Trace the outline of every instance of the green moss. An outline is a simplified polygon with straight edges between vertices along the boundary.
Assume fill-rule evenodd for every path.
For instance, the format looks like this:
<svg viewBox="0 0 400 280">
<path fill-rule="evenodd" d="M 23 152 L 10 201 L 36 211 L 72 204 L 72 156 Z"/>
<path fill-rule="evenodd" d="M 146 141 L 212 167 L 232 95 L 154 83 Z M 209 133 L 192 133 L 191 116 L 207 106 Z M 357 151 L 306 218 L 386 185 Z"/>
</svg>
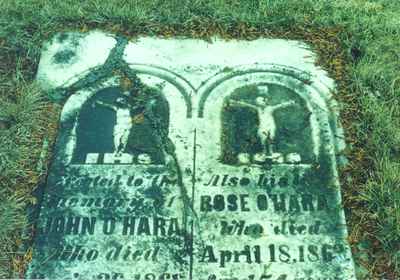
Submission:
<svg viewBox="0 0 400 280">
<path fill-rule="evenodd" d="M 66 64 L 70 62 L 72 58 L 76 56 L 76 52 L 70 49 L 66 49 L 59 52 L 54 55 L 53 59 L 56 64 Z"/>
</svg>

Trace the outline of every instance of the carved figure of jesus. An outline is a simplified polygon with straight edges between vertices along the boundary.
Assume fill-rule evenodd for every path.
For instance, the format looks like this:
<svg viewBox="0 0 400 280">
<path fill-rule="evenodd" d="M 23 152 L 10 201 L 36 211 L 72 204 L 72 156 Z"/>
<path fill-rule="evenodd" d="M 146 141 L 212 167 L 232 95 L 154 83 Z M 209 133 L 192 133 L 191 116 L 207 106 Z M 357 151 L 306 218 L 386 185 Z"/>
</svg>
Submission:
<svg viewBox="0 0 400 280">
<path fill-rule="evenodd" d="M 274 152 L 273 144 L 275 137 L 276 129 L 276 125 L 273 114 L 274 114 L 275 110 L 287 107 L 294 104 L 294 101 L 289 101 L 285 102 L 275 105 L 269 105 L 267 96 L 260 96 L 256 98 L 256 104 L 251 104 L 246 102 L 234 100 L 230 100 L 228 104 L 232 105 L 245 107 L 253 109 L 258 112 L 259 123 L 258 130 L 257 134 L 261 141 L 263 149 L 263 153 L 266 155 L 272 155 Z"/>
<path fill-rule="evenodd" d="M 123 97 L 118 97 L 115 104 L 111 104 L 105 103 L 101 101 L 96 101 L 94 104 L 99 105 L 112 110 L 116 112 L 116 122 L 113 133 L 114 140 L 115 154 L 121 154 L 125 150 L 128 140 L 129 135 L 132 125 L 130 110 L 129 106 L 127 102 Z"/>
</svg>

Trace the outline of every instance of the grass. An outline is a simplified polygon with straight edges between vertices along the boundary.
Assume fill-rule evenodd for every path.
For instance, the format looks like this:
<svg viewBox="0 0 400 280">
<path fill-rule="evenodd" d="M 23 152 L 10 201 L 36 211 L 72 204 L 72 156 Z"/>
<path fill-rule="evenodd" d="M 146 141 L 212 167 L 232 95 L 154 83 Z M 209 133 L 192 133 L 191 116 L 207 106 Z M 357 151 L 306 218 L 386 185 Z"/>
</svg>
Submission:
<svg viewBox="0 0 400 280">
<path fill-rule="evenodd" d="M 27 206 L 35 203 L 35 199 L 32 194 L 32 190 L 37 186 L 40 177 L 44 172 L 45 166 L 39 166 L 42 141 L 48 135 L 51 124 L 49 120 L 52 114 L 51 105 L 46 102 L 43 95 L 34 83 L 29 84 L 20 80 L 9 81 L 5 86 L 12 86 L 13 91 L 7 94 L 3 92 L 0 98 L 1 117 L 7 119 L 9 128 L 0 130 L 0 223 L 0 278 L 10 276 L 10 271 L 20 269 L 26 252 L 18 251 L 21 244 L 29 240 L 30 236 L 25 234 L 28 227 L 28 218 L 25 210 Z"/>
<path fill-rule="evenodd" d="M 350 239 L 356 262 L 366 268 L 362 273 L 366 279 L 400 279 L 400 273 L 400 43 L 400 1 L 386 0 L 367 1 L 363 0 L 190 0 L 85 1 L 69 0 L 0 0 L 0 119 L 6 117 L 8 129 L 0 129 L 0 278 L 22 276 L 24 265 L 29 258 L 29 250 L 17 249 L 19 244 L 30 237 L 22 234 L 28 225 L 25 208 L 34 202 L 31 193 L 39 180 L 43 179 L 43 171 L 37 167 L 44 138 L 53 139 L 56 120 L 58 110 L 46 100 L 33 82 L 39 59 L 41 43 L 55 33 L 64 30 L 87 30 L 98 28 L 134 37 L 140 34 L 169 36 L 178 35 L 205 38 L 215 34 L 225 37 L 250 39 L 262 36 L 305 39 L 316 44 L 321 59 L 320 63 L 338 82 L 339 93 L 337 97 L 342 107 L 342 122 L 346 130 L 349 164 L 342 172 L 342 189 L 350 233 Z"/>
</svg>

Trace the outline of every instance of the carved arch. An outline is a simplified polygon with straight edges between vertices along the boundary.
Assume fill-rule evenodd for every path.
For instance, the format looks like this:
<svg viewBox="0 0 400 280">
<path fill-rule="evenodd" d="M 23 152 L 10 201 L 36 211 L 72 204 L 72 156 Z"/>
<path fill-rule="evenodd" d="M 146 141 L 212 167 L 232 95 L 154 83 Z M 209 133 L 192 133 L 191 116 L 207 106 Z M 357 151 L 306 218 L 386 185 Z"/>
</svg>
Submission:
<svg viewBox="0 0 400 280">
<path fill-rule="evenodd" d="M 205 82 L 198 90 L 199 99 L 197 116 L 207 122 L 214 123 L 214 127 L 209 129 L 209 133 L 207 136 L 207 141 L 212 142 L 215 147 L 221 147 L 220 129 L 222 125 L 220 115 L 221 109 L 223 106 L 223 100 L 231 94 L 234 89 L 247 84 L 262 83 L 270 83 L 279 85 L 295 91 L 297 95 L 303 99 L 312 114 L 311 119 L 311 124 L 313 127 L 314 152 L 317 157 L 322 153 L 328 153 L 336 147 L 341 147 L 341 140 L 335 136 L 341 133 L 341 128 L 337 126 L 337 113 L 335 109 L 336 105 L 330 94 L 332 90 L 323 83 L 308 73 L 292 67 L 273 64 L 258 64 L 241 66 L 226 70 L 216 74 Z M 218 155 L 213 155 L 211 160 L 218 161 Z M 321 146 L 322 142 L 330 144 Z M 209 102 L 213 106 L 206 106 Z"/>
<path fill-rule="evenodd" d="M 181 118 L 189 119 L 192 115 L 192 103 L 191 99 L 194 91 L 193 87 L 182 77 L 170 71 L 159 67 L 146 65 L 130 65 L 130 69 L 140 77 L 146 75 L 158 78 L 170 84 L 170 90 L 167 92 L 162 92 L 163 96 L 171 106 L 169 112 L 169 128 L 170 138 L 183 133 L 182 129 L 179 125 Z M 104 82 L 100 82 L 87 88 L 77 91 L 70 96 L 65 103 L 61 114 L 60 133 L 57 143 L 57 147 L 60 152 L 56 155 L 60 164 L 65 166 L 69 164 L 76 144 L 76 133 L 77 121 L 80 110 L 85 103 L 102 89 L 114 87 L 118 86 L 118 79 L 114 77 Z"/>
</svg>

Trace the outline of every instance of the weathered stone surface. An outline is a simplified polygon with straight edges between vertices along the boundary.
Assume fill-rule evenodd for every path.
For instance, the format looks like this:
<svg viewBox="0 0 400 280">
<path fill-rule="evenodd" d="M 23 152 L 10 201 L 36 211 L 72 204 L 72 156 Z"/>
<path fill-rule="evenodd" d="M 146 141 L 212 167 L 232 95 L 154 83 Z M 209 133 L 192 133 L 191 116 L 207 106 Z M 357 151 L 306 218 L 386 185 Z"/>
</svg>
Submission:
<svg viewBox="0 0 400 280">
<path fill-rule="evenodd" d="M 331 93 L 335 85 L 314 63 L 315 56 L 305 44 L 292 41 L 262 39 L 250 42 L 216 40 L 212 44 L 197 40 L 183 40 L 143 38 L 131 43 L 118 37 L 109 58 L 99 60 L 94 75 L 87 74 L 59 92 L 58 77 L 45 83 L 56 85 L 51 91 L 65 101 L 55 155 L 43 198 L 33 260 L 29 270 L 29 277 L 71 279 L 196 279 L 350 280 L 355 279 L 341 202 L 336 166 L 337 156 L 343 144 Z M 44 67 L 41 73 L 50 73 Z"/>
<path fill-rule="evenodd" d="M 37 75 L 37 79 L 41 84 L 44 89 L 48 90 L 56 88 L 67 88 L 75 82 L 82 78 L 95 67 L 104 64 L 116 42 L 114 38 L 109 35 L 99 32 L 82 33 L 74 32 L 72 33 L 61 33 L 54 37 L 51 41 L 44 45 Z"/>
</svg>

